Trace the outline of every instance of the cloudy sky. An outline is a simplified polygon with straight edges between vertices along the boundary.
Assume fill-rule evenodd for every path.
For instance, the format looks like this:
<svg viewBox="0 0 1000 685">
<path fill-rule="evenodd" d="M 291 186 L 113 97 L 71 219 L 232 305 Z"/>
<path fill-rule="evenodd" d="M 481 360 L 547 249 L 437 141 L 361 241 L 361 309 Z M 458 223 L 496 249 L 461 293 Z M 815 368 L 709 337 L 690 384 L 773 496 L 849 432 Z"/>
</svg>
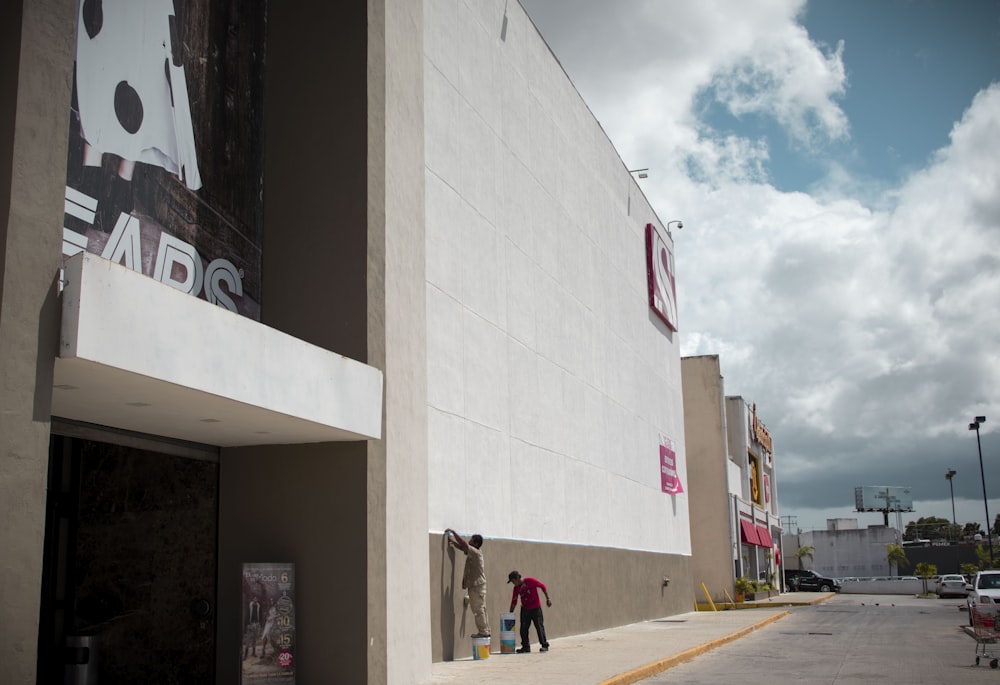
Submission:
<svg viewBox="0 0 1000 685">
<path fill-rule="evenodd" d="M 682 355 L 720 354 L 727 392 L 752 400 L 774 436 L 781 514 L 795 516 L 801 529 L 823 528 L 827 517 L 858 517 L 862 525 L 881 523 L 882 515 L 853 513 L 855 485 L 912 486 L 916 510 L 902 521 L 930 515 L 952 518 L 946 470 L 953 467 L 957 521 L 985 520 L 976 437 L 967 427 L 975 415 L 986 415 L 982 441 L 990 516 L 1000 515 L 1000 3 L 995 0 L 618 0 L 520 0 L 629 168 L 649 167 L 649 178 L 638 181 L 662 220 L 683 219 L 684 229 L 674 231 Z"/>
</svg>

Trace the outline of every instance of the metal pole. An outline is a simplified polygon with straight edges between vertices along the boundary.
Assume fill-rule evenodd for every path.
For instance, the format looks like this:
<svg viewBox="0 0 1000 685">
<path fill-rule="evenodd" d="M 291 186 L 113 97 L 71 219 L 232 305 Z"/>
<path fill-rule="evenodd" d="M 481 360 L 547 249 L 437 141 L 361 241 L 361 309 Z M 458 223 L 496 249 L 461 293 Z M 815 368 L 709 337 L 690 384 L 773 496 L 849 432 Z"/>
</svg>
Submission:
<svg viewBox="0 0 1000 685">
<path fill-rule="evenodd" d="M 983 465 L 979 424 L 978 420 L 974 423 L 977 436 L 977 443 L 983 492 L 985 513 L 986 513 L 987 534 L 989 547 L 991 568 L 994 567 L 994 560 L 991 531 L 992 528 L 989 514 Z"/>
<path fill-rule="evenodd" d="M 948 480 L 949 484 L 953 514 L 953 525 L 957 527 L 957 522 L 955 513 L 955 509 L 953 487 L 953 476 L 957 473 L 954 469 L 949 469 L 946 473 L 946 479 Z"/>
</svg>

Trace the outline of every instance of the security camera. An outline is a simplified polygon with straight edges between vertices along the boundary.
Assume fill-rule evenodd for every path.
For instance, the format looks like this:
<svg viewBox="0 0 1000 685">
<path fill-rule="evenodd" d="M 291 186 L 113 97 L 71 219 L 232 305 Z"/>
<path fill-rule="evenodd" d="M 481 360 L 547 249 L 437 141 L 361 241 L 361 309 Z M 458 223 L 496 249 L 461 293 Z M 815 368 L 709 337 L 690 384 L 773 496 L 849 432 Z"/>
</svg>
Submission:
<svg viewBox="0 0 1000 685">
<path fill-rule="evenodd" d="M 678 229 L 683 229 L 683 222 L 679 221 L 678 220 L 677 225 Z"/>
</svg>

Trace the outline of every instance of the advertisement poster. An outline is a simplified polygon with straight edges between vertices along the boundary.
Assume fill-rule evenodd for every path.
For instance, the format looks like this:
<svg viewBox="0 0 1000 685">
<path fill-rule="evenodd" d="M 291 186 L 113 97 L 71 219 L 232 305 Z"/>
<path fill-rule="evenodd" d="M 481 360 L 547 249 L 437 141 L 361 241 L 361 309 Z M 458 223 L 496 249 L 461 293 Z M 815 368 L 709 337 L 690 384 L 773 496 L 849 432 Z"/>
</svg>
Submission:
<svg viewBox="0 0 1000 685">
<path fill-rule="evenodd" d="M 674 448 L 673 441 L 666 437 L 661 435 L 659 450 L 660 458 L 661 486 L 662 492 L 669 494 L 679 494 L 684 492 L 680 478 L 677 472 L 676 455 Z"/>
<path fill-rule="evenodd" d="M 759 460 L 756 456 L 748 455 L 748 474 L 750 494 L 751 499 L 758 505 L 763 504 L 760 480 L 761 475 L 760 470 Z"/>
<path fill-rule="evenodd" d="M 83 251 L 94 253 L 233 312 L 259 320 L 262 254 L 263 101 L 266 1 L 232 3 L 228 0 L 80 0 L 78 7 L 74 79 L 69 134 L 63 251 L 66 258 Z"/>
<path fill-rule="evenodd" d="M 285 685 L 295 685 L 295 648 L 296 640 L 294 563 L 244 563 L 242 577 L 242 621 L 243 631 L 241 651 L 241 683 L 281 683 Z"/>
</svg>

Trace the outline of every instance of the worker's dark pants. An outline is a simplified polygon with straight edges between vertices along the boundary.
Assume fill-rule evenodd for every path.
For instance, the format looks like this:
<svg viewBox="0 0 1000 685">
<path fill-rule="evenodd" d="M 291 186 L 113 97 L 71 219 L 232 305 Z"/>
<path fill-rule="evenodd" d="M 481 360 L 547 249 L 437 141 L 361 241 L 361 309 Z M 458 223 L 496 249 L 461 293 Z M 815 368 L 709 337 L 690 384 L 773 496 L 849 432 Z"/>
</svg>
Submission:
<svg viewBox="0 0 1000 685">
<path fill-rule="evenodd" d="M 545 635 L 544 622 L 542 608 L 526 609 L 522 607 L 520 615 L 520 633 L 522 648 L 526 650 L 530 649 L 529 631 L 531 622 L 534 623 L 539 640 L 541 646 L 547 648 L 549 644 Z"/>
</svg>

